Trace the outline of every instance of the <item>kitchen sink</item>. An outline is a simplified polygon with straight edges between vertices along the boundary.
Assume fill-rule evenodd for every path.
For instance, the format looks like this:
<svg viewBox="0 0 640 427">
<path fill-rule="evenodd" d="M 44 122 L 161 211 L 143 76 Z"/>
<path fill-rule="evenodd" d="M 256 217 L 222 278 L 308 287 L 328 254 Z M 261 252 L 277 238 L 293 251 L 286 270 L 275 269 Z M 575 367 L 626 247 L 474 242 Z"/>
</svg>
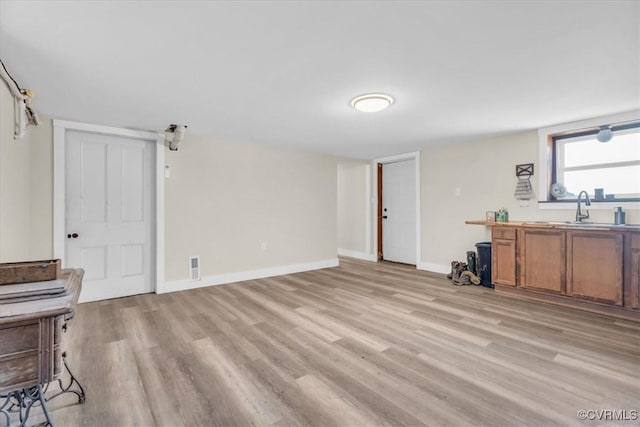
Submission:
<svg viewBox="0 0 640 427">
<path fill-rule="evenodd" d="M 591 226 L 596 227 L 601 226 L 599 227 L 607 226 L 605 227 L 615 226 L 619 226 L 611 223 L 605 223 L 587 222 L 583 222 L 569 221 L 565 223 L 569 224 L 567 225 L 584 226 Z"/>
<path fill-rule="evenodd" d="M 586 222 L 566 221 L 531 221 L 528 223 L 535 224 L 561 225 L 579 226 L 582 227 L 611 227 L 613 226 L 618 227 L 622 227 L 626 224 L 617 225 L 609 223 Z"/>
</svg>

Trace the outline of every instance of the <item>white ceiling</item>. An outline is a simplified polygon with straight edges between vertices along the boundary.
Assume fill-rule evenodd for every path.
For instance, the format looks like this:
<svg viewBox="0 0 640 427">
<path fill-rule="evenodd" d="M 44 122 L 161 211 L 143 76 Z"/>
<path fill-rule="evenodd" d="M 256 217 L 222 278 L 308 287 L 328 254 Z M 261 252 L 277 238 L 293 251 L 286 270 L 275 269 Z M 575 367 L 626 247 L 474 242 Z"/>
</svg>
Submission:
<svg viewBox="0 0 640 427">
<path fill-rule="evenodd" d="M 254 2 L 156 1 L 111 2 L 0 1 L 0 57 L 20 84 L 37 92 L 35 104 L 40 113 L 78 121 L 160 131 L 172 122 L 188 124 L 188 133 L 226 141 L 268 144 L 367 159 L 411 151 L 430 145 L 466 141 L 638 108 L 640 104 L 640 2 L 636 1 L 342 1 L 258 1 Z M 397 98 L 393 107 L 381 113 L 359 113 L 349 106 L 350 99 L 364 92 L 386 92 Z"/>
</svg>

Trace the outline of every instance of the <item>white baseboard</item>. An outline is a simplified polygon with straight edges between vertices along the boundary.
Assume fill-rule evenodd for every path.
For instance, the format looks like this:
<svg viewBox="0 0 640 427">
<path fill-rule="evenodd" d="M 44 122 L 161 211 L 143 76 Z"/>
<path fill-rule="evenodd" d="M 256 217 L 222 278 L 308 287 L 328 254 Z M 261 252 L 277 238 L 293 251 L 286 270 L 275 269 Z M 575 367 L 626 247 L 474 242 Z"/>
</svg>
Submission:
<svg viewBox="0 0 640 427">
<path fill-rule="evenodd" d="M 431 263 L 429 262 L 420 262 L 417 267 L 419 270 L 423 270 L 438 273 L 445 274 L 449 274 L 451 271 L 451 265 Z"/>
<path fill-rule="evenodd" d="M 203 277 L 198 281 L 182 280 L 165 282 L 164 289 L 155 291 L 159 294 L 178 291 L 198 288 L 244 281 L 308 271 L 334 267 L 339 266 L 339 260 L 336 258 L 307 263 L 273 267 L 262 269 L 216 275 Z"/>
<path fill-rule="evenodd" d="M 355 258 L 370 261 L 377 261 L 376 256 L 372 254 L 368 254 L 364 252 L 355 251 L 351 250 L 338 248 L 336 253 L 340 256 L 343 256 Z"/>
</svg>

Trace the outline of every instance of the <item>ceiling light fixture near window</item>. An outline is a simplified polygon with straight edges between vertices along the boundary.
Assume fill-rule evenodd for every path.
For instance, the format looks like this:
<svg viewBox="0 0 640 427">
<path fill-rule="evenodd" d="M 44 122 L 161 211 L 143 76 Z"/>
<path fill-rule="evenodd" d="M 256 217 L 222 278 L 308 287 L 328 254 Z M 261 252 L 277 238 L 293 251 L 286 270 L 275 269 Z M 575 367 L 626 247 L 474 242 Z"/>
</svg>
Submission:
<svg viewBox="0 0 640 427">
<path fill-rule="evenodd" d="M 613 135 L 612 131 L 610 126 L 602 126 L 597 134 L 597 140 L 602 143 L 604 143 L 608 142 L 612 139 Z"/>
<path fill-rule="evenodd" d="M 352 107 L 359 111 L 366 112 L 378 112 L 383 110 L 389 107 L 394 101 L 393 97 L 389 95 L 377 93 L 371 93 L 362 95 L 355 98 L 350 103 Z"/>
</svg>

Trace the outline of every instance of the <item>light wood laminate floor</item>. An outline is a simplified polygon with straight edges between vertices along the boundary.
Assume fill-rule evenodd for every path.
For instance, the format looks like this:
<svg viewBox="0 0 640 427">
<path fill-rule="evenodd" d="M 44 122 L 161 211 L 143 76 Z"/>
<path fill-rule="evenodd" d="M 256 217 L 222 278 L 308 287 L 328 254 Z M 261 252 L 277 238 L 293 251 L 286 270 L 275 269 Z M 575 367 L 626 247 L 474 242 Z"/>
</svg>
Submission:
<svg viewBox="0 0 640 427">
<path fill-rule="evenodd" d="M 379 264 L 344 258 L 336 268 L 161 295 L 150 294 L 81 305 L 65 339 L 71 365 L 84 384 L 89 398 L 84 405 L 70 405 L 71 399 L 50 402 L 57 426 L 203 426 L 288 425 L 317 426 L 430 425 L 437 426 L 586 425 L 576 416 L 578 410 L 627 410 L 627 416 L 640 409 L 640 331 L 637 323 L 495 294 L 492 290 L 476 286 L 456 287 L 440 275 L 417 271 L 413 267 L 384 263 Z M 628 421 L 613 424 L 638 425 Z"/>
</svg>

